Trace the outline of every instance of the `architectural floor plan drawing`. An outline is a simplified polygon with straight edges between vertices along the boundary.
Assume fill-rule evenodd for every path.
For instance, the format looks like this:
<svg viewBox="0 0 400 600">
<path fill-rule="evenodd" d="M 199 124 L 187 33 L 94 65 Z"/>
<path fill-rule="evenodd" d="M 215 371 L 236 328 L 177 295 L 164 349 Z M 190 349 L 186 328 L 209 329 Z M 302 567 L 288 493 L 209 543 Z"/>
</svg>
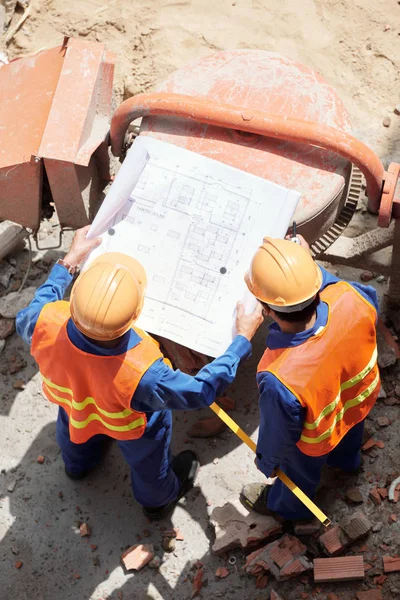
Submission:
<svg viewBox="0 0 400 600">
<path fill-rule="evenodd" d="M 232 338 L 236 302 L 245 296 L 244 274 L 255 251 L 265 236 L 284 237 L 299 199 L 300 194 L 213 160 L 149 137 L 138 137 L 128 154 L 112 186 L 114 199 L 119 198 L 110 212 L 107 227 L 102 233 L 103 242 L 92 254 L 89 261 L 102 252 L 119 251 L 132 255 L 144 265 L 148 278 L 148 287 L 143 312 L 138 322 L 139 327 L 211 356 L 217 356 L 226 349 Z M 118 188 L 128 189 L 126 178 L 130 177 L 129 160 L 134 164 L 139 152 L 148 152 L 148 159 L 143 169 L 131 186 L 129 197 L 119 197 Z M 104 202 L 103 217 L 107 208 L 107 197 Z"/>
</svg>

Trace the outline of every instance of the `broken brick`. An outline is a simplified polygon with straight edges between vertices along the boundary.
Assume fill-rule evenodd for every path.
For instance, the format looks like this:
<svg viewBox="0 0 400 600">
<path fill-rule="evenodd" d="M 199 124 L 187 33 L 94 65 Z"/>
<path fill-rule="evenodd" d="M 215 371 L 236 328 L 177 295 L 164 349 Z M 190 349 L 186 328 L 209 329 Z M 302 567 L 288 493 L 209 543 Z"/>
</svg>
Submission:
<svg viewBox="0 0 400 600">
<path fill-rule="evenodd" d="M 265 589 L 268 583 L 268 576 L 265 574 L 259 574 L 256 580 L 256 588 L 259 589 Z"/>
<path fill-rule="evenodd" d="M 375 585 L 383 585 L 387 579 L 387 576 L 382 574 L 376 577 L 375 577 L 373 581 Z"/>
<path fill-rule="evenodd" d="M 397 520 L 397 516 L 395 514 L 391 514 L 389 518 L 389 522 L 396 522 Z"/>
<path fill-rule="evenodd" d="M 356 592 L 356 596 L 357 600 L 383 600 L 382 597 L 382 593 L 380 589 L 370 589 L 372 590 Z"/>
<path fill-rule="evenodd" d="M 379 427 L 385 427 L 390 425 L 390 421 L 388 417 L 386 416 L 382 416 L 377 418 L 377 423 Z"/>
<path fill-rule="evenodd" d="M 92 551 L 95 551 L 97 549 L 97 545 L 95 544 L 90 544 L 90 549 L 91 547 Z"/>
<path fill-rule="evenodd" d="M 38 455 L 37 459 L 37 463 L 42 464 L 44 463 L 45 457 L 42 455 Z"/>
<path fill-rule="evenodd" d="M 386 448 L 385 447 L 385 445 L 383 441 L 381 440 L 379 440 L 375 442 L 375 446 L 380 449 Z"/>
<path fill-rule="evenodd" d="M 385 573 L 396 572 L 400 571 L 400 557 L 396 558 L 385 555 L 383 558 L 384 571 Z"/>
<path fill-rule="evenodd" d="M 368 534 L 372 527 L 372 525 L 364 513 L 359 510 L 352 515 L 350 515 L 342 519 L 339 524 L 341 528 L 350 542 L 353 542 Z"/>
<path fill-rule="evenodd" d="M 375 487 L 369 491 L 369 497 L 376 505 L 380 505 L 382 500 L 377 488 Z"/>
<path fill-rule="evenodd" d="M 346 545 L 347 541 L 344 534 L 339 526 L 335 526 L 328 530 L 319 537 L 319 541 L 325 551 L 328 555 L 333 556 L 339 553 L 344 550 Z"/>
<path fill-rule="evenodd" d="M 388 495 L 388 491 L 387 488 L 377 488 L 377 491 L 382 499 L 386 499 Z"/>
<path fill-rule="evenodd" d="M 91 531 L 90 528 L 87 523 L 82 523 L 79 528 L 81 537 L 89 536 L 91 535 Z"/>
<path fill-rule="evenodd" d="M 227 503 L 221 507 L 216 507 L 213 511 L 210 518 L 210 523 L 215 527 L 215 541 L 212 547 L 213 552 L 217 554 L 223 553 L 235 548 L 248 548 L 282 531 L 282 526 L 274 517 L 270 516 L 260 515 L 254 512 L 249 512 L 242 504 L 238 498 Z"/>
<path fill-rule="evenodd" d="M 202 587 L 204 583 L 203 577 L 204 575 L 204 570 L 202 567 L 197 570 L 192 583 L 192 593 L 191 598 L 197 597 L 200 593 Z"/>
<path fill-rule="evenodd" d="M 202 438 L 213 437 L 225 431 L 227 427 L 223 421 L 217 416 L 213 417 L 205 417 L 198 419 L 189 429 L 187 434 L 191 437 L 197 437 Z"/>
<path fill-rule="evenodd" d="M 374 447 L 376 442 L 375 441 L 371 436 L 363 445 L 362 448 L 363 451 L 366 451 Z"/>
<path fill-rule="evenodd" d="M 340 598 L 334 593 L 329 593 L 327 596 L 327 600 L 340 600 Z"/>
<path fill-rule="evenodd" d="M 19 569 L 23 566 L 23 562 L 21 561 L 17 561 L 15 564 L 15 568 L 18 569 Z"/>
<path fill-rule="evenodd" d="M 278 581 L 284 580 L 294 576 L 311 570 L 312 566 L 305 555 L 307 550 L 305 545 L 300 542 L 297 538 L 286 533 L 283 537 L 269 544 L 260 550 L 253 553 L 253 557 L 249 557 L 244 568 L 246 572 L 253 575 L 258 573 L 258 567 L 262 566 L 263 570 L 269 570 Z"/>
<path fill-rule="evenodd" d="M 363 556 L 347 556 L 345 557 L 314 559 L 314 579 L 315 583 L 321 583 L 335 581 L 339 581 L 364 580 L 364 565 Z"/>
<path fill-rule="evenodd" d="M 140 544 L 129 547 L 122 555 L 121 559 L 127 571 L 128 570 L 140 570 L 151 561 L 154 557 L 154 548 L 152 544 Z"/>
<path fill-rule="evenodd" d="M 228 577 L 230 573 L 228 569 L 224 567 L 218 567 L 215 573 L 216 577 L 217 577 L 221 579 Z"/>
</svg>

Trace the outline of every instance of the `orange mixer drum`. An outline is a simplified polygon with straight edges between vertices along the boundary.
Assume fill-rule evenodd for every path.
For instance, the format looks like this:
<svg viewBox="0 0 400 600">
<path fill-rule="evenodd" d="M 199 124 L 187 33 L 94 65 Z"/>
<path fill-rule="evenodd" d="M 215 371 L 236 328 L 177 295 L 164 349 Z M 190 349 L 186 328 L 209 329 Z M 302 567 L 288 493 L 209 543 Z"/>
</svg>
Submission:
<svg viewBox="0 0 400 600">
<path fill-rule="evenodd" d="M 300 192 L 302 196 L 295 215 L 300 231 L 311 243 L 320 237 L 334 222 L 344 203 L 351 172 L 351 164 L 336 153 L 309 145 L 274 139 L 255 134 L 204 124 L 169 116 L 148 116 L 142 120 L 140 135 L 149 135 L 217 160 Z M 295 118 L 330 126 L 347 133 L 351 132 L 348 114 L 333 88 L 316 72 L 298 63 L 274 53 L 255 50 L 237 50 L 218 52 L 186 66 L 175 72 L 159 87 L 158 91 L 193 96 L 208 100 L 212 104 L 221 102 L 254 110 L 261 110 L 288 118 Z M 246 122 L 246 114 L 241 115 Z"/>
</svg>

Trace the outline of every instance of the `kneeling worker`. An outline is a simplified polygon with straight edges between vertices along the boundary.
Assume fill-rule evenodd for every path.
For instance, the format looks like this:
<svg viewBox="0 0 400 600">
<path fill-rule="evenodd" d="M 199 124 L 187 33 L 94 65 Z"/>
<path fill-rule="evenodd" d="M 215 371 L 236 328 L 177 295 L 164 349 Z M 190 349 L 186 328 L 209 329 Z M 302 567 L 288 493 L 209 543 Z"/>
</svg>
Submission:
<svg viewBox="0 0 400 600">
<path fill-rule="evenodd" d="M 202 408 L 210 405 L 234 378 L 239 364 L 251 351 L 250 341 L 263 319 L 261 305 L 250 315 L 245 316 L 243 306 L 238 308 L 237 335 L 225 353 L 206 366 L 194 377 L 173 370 L 165 363 L 157 343 L 148 335 L 133 325 L 142 310 L 146 287 L 146 274 L 139 262 L 123 254 L 110 253 L 100 256 L 78 277 L 72 289 L 70 303 L 62 300 L 76 268 L 101 240 L 86 240 L 87 227 L 77 231 L 68 254 L 54 266 L 47 280 L 38 290 L 30 305 L 18 313 L 16 324 L 18 333 L 31 347 L 31 353 L 38 363 L 43 382 L 43 391 L 48 400 L 59 405 L 56 433 L 67 475 L 74 479 L 81 479 L 98 464 L 108 438 L 115 438 L 131 470 L 133 494 L 150 520 L 163 518 L 193 485 L 199 466 L 195 453 L 186 450 L 171 460 L 170 447 L 172 424 L 171 411 Z"/>
<path fill-rule="evenodd" d="M 274 319 L 266 342 L 267 348 L 258 366 L 257 379 L 259 390 L 260 427 L 257 448 L 256 466 L 267 477 L 273 477 L 277 466 L 312 499 L 320 479 L 321 469 L 324 463 L 351 473 L 360 468 L 364 420 L 374 405 L 380 390 L 380 380 L 377 362 L 376 327 L 378 306 L 376 292 L 372 287 L 342 281 L 315 263 L 311 256 L 308 245 L 300 235 L 300 246 L 290 241 L 266 238 L 254 257 L 245 279 L 249 289 L 264 306 L 264 315 Z M 275 512 L 285 519 L 310 519 L 312 514 L 278 478 L 271 487 L 261 484 L 247 484 L 242 491 L 242 502 L 260 513 Z"/>
</svg>

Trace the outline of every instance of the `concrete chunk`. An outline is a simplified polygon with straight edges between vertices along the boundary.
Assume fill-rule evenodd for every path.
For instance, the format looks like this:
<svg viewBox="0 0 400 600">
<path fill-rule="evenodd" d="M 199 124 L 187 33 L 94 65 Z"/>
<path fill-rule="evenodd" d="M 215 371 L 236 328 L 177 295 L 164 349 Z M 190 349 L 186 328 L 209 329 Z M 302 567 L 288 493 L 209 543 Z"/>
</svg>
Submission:
<svg viewBox="0 0 400 600">
<path fill-rule="evenodd" d="M 212 547 L 213 553 L 220 554 L 226 552 L 234 548 L 248 548 L 265 540 L 276 534 L 281 533 L 282 529 L 281 525 L 271 516 L 264 516 L 247 510 L 237 498 L 220 507 L 215 508 L 211 514 L 210 523 L 214 527 L 216 538 Z"/>
</svg>

